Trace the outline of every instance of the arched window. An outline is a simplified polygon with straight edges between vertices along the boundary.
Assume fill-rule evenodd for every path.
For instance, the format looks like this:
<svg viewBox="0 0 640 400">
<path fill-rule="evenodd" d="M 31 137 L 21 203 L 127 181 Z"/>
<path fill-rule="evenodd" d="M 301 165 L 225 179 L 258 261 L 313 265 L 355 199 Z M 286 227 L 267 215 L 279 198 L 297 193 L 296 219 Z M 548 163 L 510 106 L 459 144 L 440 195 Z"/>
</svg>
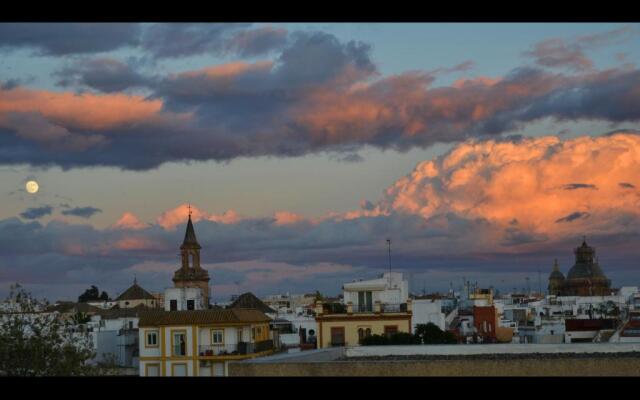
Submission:
<svg viewBox="0 0 640 400">
<path fill-rule="evenodd" d="M 358 338 L 359 342 L 361 342 L 365 336 L 364 335 L 364 330 L 363 328 L 359 328 L 358 331 Z"/>
<path fill-rule="evenodd" d="M 371 336 L 371 329 L 369 328 L 368 327 L 365 331 L 365 337 L 367 337 Z"/>
</svg>

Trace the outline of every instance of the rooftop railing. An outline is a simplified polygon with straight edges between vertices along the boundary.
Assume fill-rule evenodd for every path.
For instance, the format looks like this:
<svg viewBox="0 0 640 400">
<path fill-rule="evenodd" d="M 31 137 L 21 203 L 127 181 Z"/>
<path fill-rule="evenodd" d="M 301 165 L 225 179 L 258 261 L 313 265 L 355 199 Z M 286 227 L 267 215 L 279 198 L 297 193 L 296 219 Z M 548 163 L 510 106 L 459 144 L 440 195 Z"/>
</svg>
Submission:
<svg viewBox="0 0 640 400">
<path fill-rule="evenodd" d="M 253 343 L 251 342 L 242 342 L 231 344 L 221 344 L 203 345 L 199 346 L 199 356 L 213 356 L 236 355 L 241 355 L 257 353 L 272 349 L 273 349 L 273 340 L 266 340 Z"/>
</svg>

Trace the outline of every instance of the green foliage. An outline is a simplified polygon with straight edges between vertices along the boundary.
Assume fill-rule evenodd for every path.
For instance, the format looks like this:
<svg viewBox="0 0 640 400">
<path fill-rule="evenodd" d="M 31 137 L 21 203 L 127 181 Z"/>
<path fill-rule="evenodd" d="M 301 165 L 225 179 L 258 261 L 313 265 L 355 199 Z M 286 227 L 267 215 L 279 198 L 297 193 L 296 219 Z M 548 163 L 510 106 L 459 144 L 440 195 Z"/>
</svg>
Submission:
<svg viewBox="0 0 640 400">
<path fill-rule="evenodd" d="M 78 302 L 84 302 L 95 301 L 100 300 L 100 293 L 98 288 L 94 285 L 92 285 L 91 288 L 87 289 L 83 294 L 78 297 Z"/>
<path fill-rule="evenodd" d="M 315 301 L 322 301 L 324 300 L 324 296 L 318 291 L 320 290 L 316 290 L 315 297 Z"/>
<path fill-rule="evenodd" d="M 36 299 L 18 285 L 11 285 L 10 293 L 4 304 L 3 312 L 0 316 L 0 375 L 15 376 L 74 376 L 95 374 L 95 368 L 88 365 L 87 361 L 93 357 L 90 339 L 84 334 L 73 333 L 73 323 L 63 319 L 55 312 L 44 312 L 49 304 L 45 301 Z"/>
<path fill-rule="evenodd" d="M 369 336 L 362 339 L 361 344 L 367 346 L 392 345 L 401 345 L 420 344 L 420 339 L 414 335 L 404 332 L 399 332 L 388 336 L 386 335 L 382 335 L 374 334 Z"/>
<path fill-rule="evenodd" d="M 361 345 L 366 346 L 372 346 L 389 345 L 389 338 L 385 335 L 372 334 L 372 335 L 365 337 L 361 340 Z"/>
<path fill-rule="evenodd" d="M 418 324 L 414 334 L 403 332 L 399 332 L 389 336 L 376 334 L 363 338 L 361 344 L 366 346 L 385 345 L 399 345 L 422 344 L 456 344 L 457 340 L 454 334 L 448 331 L 442 331 L 439 327 L 432 323 L 426 324 Z"/>
<path fill-rule="evenodd" d="M 74 324 L 78 325 L 87 323 L 92 319 L 86 313 L 82 312 L 78 312 L 71 317 L 71 318 Z"/>
<path fill-rule="evenodd" d="M 453 344 L 457 343 L 457 341 L 454 334 L 450 332 L 446 332 L 441 330 L 438 326 L 432 323 L 425 324 L 419 324 L 416 326 L 415 335 L 421 339 L 421 343 L 428 344 Z"/>
</svg>

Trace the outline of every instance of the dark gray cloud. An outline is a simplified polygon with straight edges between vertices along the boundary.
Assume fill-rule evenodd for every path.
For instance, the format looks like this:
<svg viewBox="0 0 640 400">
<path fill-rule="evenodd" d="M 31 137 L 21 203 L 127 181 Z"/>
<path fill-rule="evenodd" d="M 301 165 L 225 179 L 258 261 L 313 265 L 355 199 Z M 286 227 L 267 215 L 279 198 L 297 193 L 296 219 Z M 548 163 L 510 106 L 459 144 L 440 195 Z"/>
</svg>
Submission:
<svg viewBox="0 0 640 400">
<path fill-rule="evenodd" d="M 0 119 L 0 164 L 28 163 L 44 166 L 56 165 L 66 168 L 85 166 L 113 166 L 137 170 L 154 168 L 166 162 L 205 160 L 227 161 L 239 157 L 277 156 L 289 157 L 318 152 L 329 152 L 348 156 L 345 161 L 358 159 L 354 155 L 364 146 L 405 151 L 415 147 L 427 147 L 439 142 L 448 143 L 479 137 L 504 135 L 546 118 L 561 121 L 597 120 L 618 123 L 640 121 L 640 71 L 633 69 L 614 69 L 575 76 L 558 74 L 535 68 L 518 68 L 496 81 L 481 79 L 462 81 L 448 87 L 433 87 L 434 73 L 418 71 L 381 78 L 370 56 L 371 46 L 358 42 L 341 42 L 334 36 L 321 32 L 295 32 L 287 35 L 287 44 L 274 62 L 236 63 L 161 77 L 144 77 L 130 64 L 102 58 L 71 65 L 65 84 L 77 84 L 114 93 L 123 88 L 144 85 L 153 93 L 148 98 L 164 102 L 159 117 L 108 128 L 78 129 L 72 119 L 46 118 L 36 111 L 15 113 Z M 237 34 L 247 28 L 180 24 L 176 26 L 153 25 L 147 31 L 178 30 L 177 38 L 192 36 L 194 29 L 206 37 L 215 33 L 223 36 Z M 191 118 L 178 118 L 171 113 L 188 113 Z M 192 47 L 201 49 L 200 40 L 196 40 Z M 469 65 L 464 63 L 457 67 L 464 69 Z"/>
<path fill-rule="evenodd" d="M 501 244 L 504 246 L 515 246 L 523 244 L 532 243 L 544 242 L 548 240 L 548 235 L 531 232 L 524 231 L 520 229 L 511 227 L 505 229 L 504 235 Z M 516 223 L 512 225 L 517 225 L 517 221 Z"/>
<path fill-rule="evenodd" d="M 322 32 L 296 32 L 291 35 L 293 40 L 292 45 L 284 49 L 278 60 L 277 79 L 279 84 L 291 87 L 296 87 L 326 82 L 331 79 L 335 78 L 345 71 L 345 68 L 352 67 L 355 74 L 351 79 L 355 79 L 367 77 L 376 72 L 376 67 L 370 57 L 371 45 L 362 42 L 352 41 L 343 44 L 333 35 Z"/>
<path fill-rule="evenodd" d="M 150 25 L 145 29 L 141 37 L 141 47 L 156 58 L 172 58 L 189 56 L 206 53 L 219 53 L 223 51 L 230 35 L 239 30 L 248 26 L 248 24 L 204 23 L 163 23 Z"/>
<path fill-rule="evenodd" d="M 586 212 L 580 212 L 576 211 L 566 216 L 556 220 L 555 222 L 558 223 L 571 222 L 578 219 L 588 218 L 590 214 Z"/>
<path fill-rule="evenodd" d="M 74 86 L 86 86 L 104 92 L 119 92 L 133 87 L 152 86 L 154 81 L 154 77 L 149 77 L 138 72 L 130 65 L 124 62 L 110 58 L 95 58 L 76 61 L 72 65 L 65 67 L 53 74 L 59 79 L 57 84 L 63 87 Z"/>
<path fill-rule="evenodd" d="M 634 189 L 636 186 L 630 183 L 625 182 L 621 182 L 620 181 L 619 186 L 626 189 Z"/>
<path fill-rule="evenodd" d="M 37 219 L 47 215 L 51 214 L 53 210 L 53 206 L 41 206 L 43 207 L 39 207 L 29 208 L 20 214 L 21 217 L 27 219 Z"/>
<path fill-rule="evenodd" d="M 136 46 L 141 27 L 137 24 L 125 23 L 1 23 L 0 28 L 0 48 L 10 49 L 15 48 L 32 48 L 42 54 L 59 56 L 73 54 L 106 52 L 126 46 Z"/>
<path fill-rule="evenodd" d="M 101 209 L 89 206 L 85 207 L 77 207 L 61 211 L 63 215 L 68 215 L 80 217 L 87 219 L 91 217 L 95 214 L 102 211 Z"/>
<path fill-rule="evenodd" d="M 626 26 L 615 30 L 589 35 L 581 36 L 569 41 L 558 38 L 548 39 L 535 44 L 533 49 L 524 53 L 525 55 L 533 58 L 537 64 L 546 67 L 566 67 L 577 71 L 593 69 L 593 63 L 585 53 L 587 51 L 604 45 L 618 43 L 630 40 L 640 32 L 636 29 L 630 26 Z"/>
<path fill-rule="evenodd" d="M 596 190 L 597 188 L 596 186 L 592 184 L 578 183 L 569 183 L 571 184 L 567 184 L 562 187 L 565 190 L 588 189 L 591 189 Z"/>
<path fill-rule="evenodd" d="M 281 48 L 286 44 L 288 30 L 280 28 L 263 27 L 241 31 L 235 34 L 226 44 L 226 50 L 237 54 L 243 57 L 250 57 L 262 55 Z"/>
<path fill-rule="evenodd" d="M 542 264 L 551 268 L 553 258 L 559 257 L 563 266 L 572 262 L 572 248 L 579 244 L 580 237 L 551 241 L 544 237 L 510 227 L 507 231 L 482 219 L 469 219 L 453 214 L 441 215 L 425 220 L 414 215 L 393 214 L 389 216 L 366 217 L 349 220 L 327 220 L 318 224 L 303 223 L 279 226 L 270 218 L 248 219 L 235 224 L 223 224 L 207 221 L 197 221 L 194 226 L 202 247 L 202 262 L 206 265 L 253 260 L 253 271 L 259 269 L 259 261 L 288 264 L 296 270 L 322 263 L 354 266 L 354 271 L 327 274 L 321 284 L 313 274 L 301 281 L 285 281 L 286 276 L 275 286 L 260 285 L 247 289 L 263 291 L 275 288 L 286 290 L 314 290 L 323 286 L 337 291 L 343 283 L 355 278 L 369 277 L 387 268 L 386 238 L 391 237 L 394 243 L 392 263 L 398 271 L 419 273 L 439 268 L 446 285 L 459 274 L 514 274 L 538 270 Z M 37 222 L 22 222 L 17 217 L 0 221 L 0 285 L 16 282 L 45 286 L 52 290 L 61 284 L 70 287 L 94 284 L 109 291 L 121 291 L 130 285 L 134 272 L 147 290 L 160 290 L 169 285 L 172 273 L 180 265 L 176 253 L 184 235 L 184 225 L 170 232 L 156 225 L 135 232 L 109 229 L 99 230 L 90 226 L 53 221 L 43 225 Z M 639 235 L 627 233 L 617 233 L 612 235 L 589 235 L 589 243 L 596 246 L 604 265 L 620 269 L 635 268 L 630 255 L 638 252 L 637 248 L 628 246 Z M 213 286 L 245 281 L 247 270 L 210 268 Z M 478 245 L 484 236 L 505 238 L 500 248 L 491 244 L 491 249 Z M 544 246 L 514 254 L 512 246 L 533 244 L 545 240 Z M 143 239 L 141 248 L 125 246 L 132 239 Z M 134 270 L 130 267 L 141 264 L 150 266 Z M 67 293 L 68 297 L 77 297 L 81 292 Z M 621 251 L 625 256 L 616 258 Z"/>
</svg>

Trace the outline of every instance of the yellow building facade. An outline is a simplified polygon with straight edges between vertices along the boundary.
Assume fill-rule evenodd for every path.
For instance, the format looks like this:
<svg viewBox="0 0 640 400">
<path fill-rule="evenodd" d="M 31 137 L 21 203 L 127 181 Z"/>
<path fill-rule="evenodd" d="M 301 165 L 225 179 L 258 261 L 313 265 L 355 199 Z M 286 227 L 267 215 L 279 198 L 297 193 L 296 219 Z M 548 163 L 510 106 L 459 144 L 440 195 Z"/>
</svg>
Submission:
<svg viewBox="0 0 640 400">
<path fill-rule="evenodd" d="M 252 309 L 225 309 L 219 310 L 167 311 L 148 312 L 141 315 L 139 323 L 140 376 L 150 377 L 155 376 L 167 377 L 176 376 L 228 376 L 228 362 L 263 356 L 273 353 L 273 342 L 269 327 L 269 318 L 262 312 Z"/>
<path fill-rule="evenodd" d="M 389 335 L 400 332 L 411 333 L 412 320 L 411 300 L 407 300 L 406 308 L 390 311 L 385 311 L 383 306 L 379 302 L 375 303 L 371 312 L 354 312 L 354 308 L 350 303 L 346 307 L 346 312 L 342 313 L 331 312 L 322 302 L 316 303 L 316 319 L 318 330 L 318 348 L 324 348 L 336 346 L 357 346 L 363 338 L 374 334 L 381 335 Z"/>
</svg>

